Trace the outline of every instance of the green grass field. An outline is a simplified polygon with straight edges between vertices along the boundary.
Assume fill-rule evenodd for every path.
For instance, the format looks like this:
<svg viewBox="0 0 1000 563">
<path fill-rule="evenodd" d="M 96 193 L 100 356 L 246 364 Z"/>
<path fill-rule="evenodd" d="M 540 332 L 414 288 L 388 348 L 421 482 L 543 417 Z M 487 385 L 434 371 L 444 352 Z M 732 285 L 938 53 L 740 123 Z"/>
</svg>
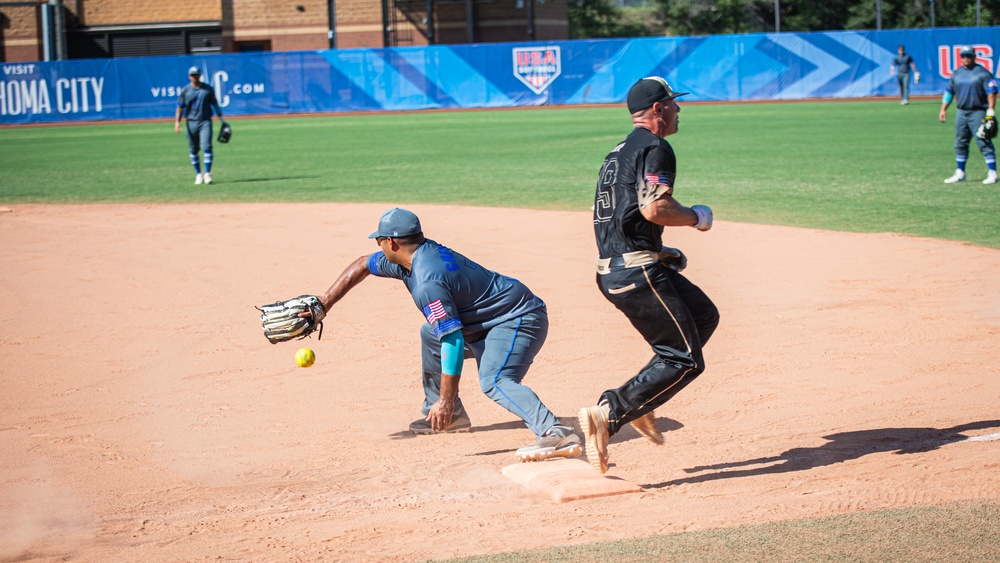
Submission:
<svg viewBox="0 0 1000 563">
<path fill-rule="evenodd" d="M 0 129 L 0 204 L 44 203 L 199 202 L 360 202 L 457 204 L 587 211 L 591 206 L 596 175 L 604 156 L 631 128 L 624 107 L 604 107 L 332 116 L 263 119 L 233 118 L 234 138 L 230 145 L 217 145 L 216 185 L 195 187 L 183 137 L 174 133 L 171 121 L 50 127 Z M 675 196 L 684 203 L 712 205 L 717 219 L 862 232 L 894 232 L 960 241 L 1000 248 L 1000 186 L 982 186 L 985 165 L 973 146 L 968 183 L 946 186 L 941 181 L 954 170 L 952 112 L 946 125 L 937 122 L 937 100 L 914 101 L 907 108 L 890 100 L 831 103 L 682 105 L 680 134 L 670 138 L 680 160 Z M 874 512 L 821 520 L 699 532 L 534 552 L 488 556 L 466 561 L 629 561 L 644 560 L 720 561 L 807 560 L 864 561 L 1000 561 L 998 503 L 986 502 L 947 507 Z"/>
<path fill-rule="evenodd" d="M 268 119 L 233 118 L 235 137 L 230 145 L 216 145 L 215 186 L 195 188 L 183 136 L 174 134 L 171 121 L 52 127 L 8 128 L 0 130 L 3 178 L 0 203 L 340 201 L 347 202 L 428 203 L 589 210 L 596 174 L 605 154 L 631 127 L 624 109 L 618 107 L 327 116 Z M 1000 186 L 983 186 L 986 167 L 974 146 L 968 169 L 971 181 L 946 187 L 941 181 L 954 170 L 952 113 L 948 124 L 938 123 L 936 100 L 915 101 L 906 107 L 891 100 L 829 103 L 682 105 L 680 134 L 670 138 L 680 159 L 675 197 L 685 204 L 708 203 L 718 219 L 865 232 L 897 232 L 1000 247 Z"/>
<path fill-rule="evenodd" d="M 830 561 L 858 563 L 897 562 L 995 562 L 1000 560 L 1000 503 L 981 501 L 946 506 L 872 511 L 819 519 L 680 533 L 669 535 L 523 552 L 499 554 L 450 560 L 454 563 L 596 563 L 645 561 L 700 563 L 794 562 Z"/>
</svg>

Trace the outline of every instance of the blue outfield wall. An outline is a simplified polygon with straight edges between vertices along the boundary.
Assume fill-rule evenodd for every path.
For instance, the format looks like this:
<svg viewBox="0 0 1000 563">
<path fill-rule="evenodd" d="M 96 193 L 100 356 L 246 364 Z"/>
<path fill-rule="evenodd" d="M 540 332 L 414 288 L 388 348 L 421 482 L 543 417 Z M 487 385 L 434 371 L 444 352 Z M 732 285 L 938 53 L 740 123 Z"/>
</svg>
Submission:
<svg viewBox="0 0 1000 563">
<path fill-rule="evenodd" d="M 634 80 L 649 75 L 665 76 L 676 90 L 691 92 L 684 100 L 785 100 L 809 98 L 842 98 L 898 95 L 898 87 L 889 67 L 901 42 L 914 59 L 923 80 L 910 90 L 913 95 L 940 94 L 959 60 L 956 52 L 963 43 L 976 46 L 980 64 L 995 73 L 993 45 L 1000 41 L 1000 27 L 983 27 L 855 32 L 851 31 L 594 40 L 240 54 L 79 60 L 52 62 L 0 64 L 0 124 L 163 118 L 174 116 L 176 99 L 189 67 L 197 64 L 217 94 L 226 115 L 240 115 L 621 103 Z"/>
</svg>

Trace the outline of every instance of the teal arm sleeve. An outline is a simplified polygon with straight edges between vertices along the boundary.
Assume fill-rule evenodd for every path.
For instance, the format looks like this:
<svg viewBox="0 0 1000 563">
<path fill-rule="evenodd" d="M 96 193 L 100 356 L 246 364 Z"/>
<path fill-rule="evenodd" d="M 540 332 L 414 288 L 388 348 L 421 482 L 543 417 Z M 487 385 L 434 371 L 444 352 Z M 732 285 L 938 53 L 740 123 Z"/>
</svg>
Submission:
<svg viewBox="0 0 1000 563">
<path fill-rule="evenodd" d="M 945 92 L 942 98 L 942 102 L 946 104 L 950 104 L 952 102 L 953 98 L 953 94 L 950 92 Z"/>
<path fill-rule="evenodd" d="M 461 330 L 455 330 L 441 338 L 441 349 L 442 373 L 446 375 L 456 376 L 460 376 L 464 361 L 464 339 Z"/>
</svg>

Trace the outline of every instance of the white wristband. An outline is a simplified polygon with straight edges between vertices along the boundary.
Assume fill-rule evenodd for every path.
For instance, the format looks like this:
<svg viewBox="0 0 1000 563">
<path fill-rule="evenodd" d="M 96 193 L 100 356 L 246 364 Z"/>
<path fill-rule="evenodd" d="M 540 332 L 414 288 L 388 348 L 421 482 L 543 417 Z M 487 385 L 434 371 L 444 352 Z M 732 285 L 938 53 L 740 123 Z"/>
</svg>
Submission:
<svg viewBox="0 0 1000 563">
<path fill-rule="evenodd" d="M 693 227 L 700 231 L 707 231 L 712 228 L 713 218 L 712 210 L 708 206 L 700 205 L 695 205 L 690 208 L 695 212 L 698 219 L 697 223 Z"/>
</svg>

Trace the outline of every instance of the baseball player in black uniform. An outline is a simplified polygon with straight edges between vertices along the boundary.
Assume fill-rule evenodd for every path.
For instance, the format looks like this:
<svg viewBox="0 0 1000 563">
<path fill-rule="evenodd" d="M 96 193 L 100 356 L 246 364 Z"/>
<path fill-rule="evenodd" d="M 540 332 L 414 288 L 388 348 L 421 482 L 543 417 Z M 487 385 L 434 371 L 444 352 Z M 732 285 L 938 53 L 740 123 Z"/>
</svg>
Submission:
<svg viewBox="0 0 1000 563">
<path fill-rule="evenodd" d="M 593 218 L 598 249 L 597 283 L 604 296 L 627 317 L 651 347 L 655 356 L 621 387 L 604 391 L 597 406 L 581 408 L 579 420 L 586 437 L 586 449 L 589 461 L 601 473 L 607 472 L 607 442 L 627 422 L 656 444 L 663 444 L 663 438 L 655 425 L 655 411 L 705 370 L 702 348 L 719 324 L 719 312 L 708 296 L 681 274 L 687 260 L 679 250 L 662 246 L 663 227 L 693 227 L 703 232 L 712 228 L 713 214 L 709 207 L 701 205 L 686 207 L 673 198 L 676 164 L 674 151 L 664 138 L 678 131 L 680 109 L 675 99 L 687 92 L 674 92 L 662 77 L 650 77 L 639 80 L 628 92 L 627 104 L 635 129 L 606 156 L 597 184 Z"/>
</svg>

